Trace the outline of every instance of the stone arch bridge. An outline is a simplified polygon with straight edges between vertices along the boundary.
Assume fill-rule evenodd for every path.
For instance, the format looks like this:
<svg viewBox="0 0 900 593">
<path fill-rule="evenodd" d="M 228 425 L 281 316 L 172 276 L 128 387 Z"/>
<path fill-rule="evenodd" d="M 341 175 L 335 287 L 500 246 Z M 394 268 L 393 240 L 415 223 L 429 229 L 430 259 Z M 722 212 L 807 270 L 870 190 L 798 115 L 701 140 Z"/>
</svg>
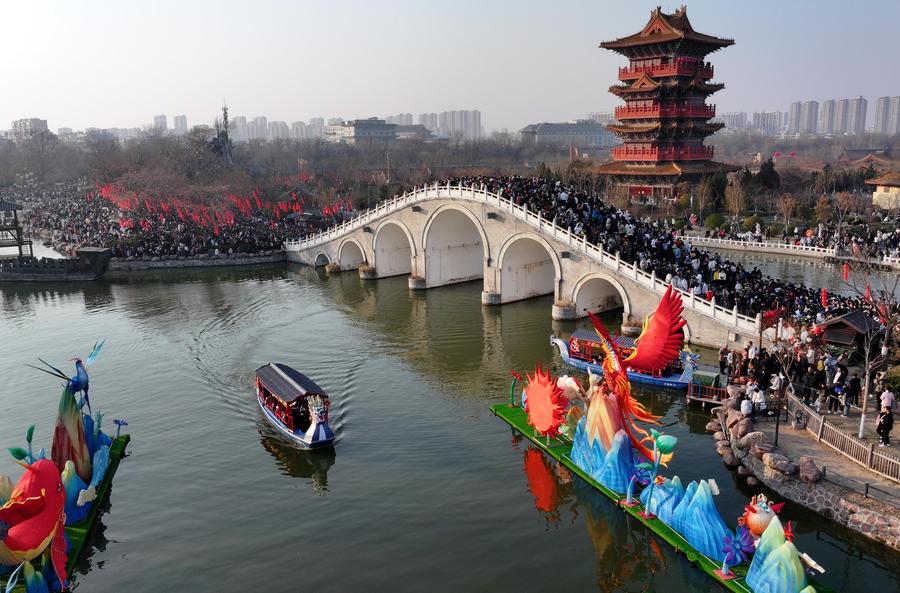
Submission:
<svg viewBox="0 0 900 593">
<path fill-rule="evenodd" d="M 653 312 L 666 286 L 664 282 L 592 244 L 532 212 L 482 188 L 432 184 L 383 202 L 346 223 L 298 241 L 285 242 L 288 261 L 314 266 L 333 264 L 342 271 L 358 269 L 361 277 L 374 279 L 401 275 L 408 276 L 410 289 L 421 290 L 476 280 L 483 281 L 482 304 L 499 305 L 543 295 L 554 295 L 553 319 L 574 319 L 598 312 L 622 308 L 625 320 L 638 321 Z M 757 338 L 760 321 L 683 292 L 688 340 L 713 347 Z"/>
</svg>

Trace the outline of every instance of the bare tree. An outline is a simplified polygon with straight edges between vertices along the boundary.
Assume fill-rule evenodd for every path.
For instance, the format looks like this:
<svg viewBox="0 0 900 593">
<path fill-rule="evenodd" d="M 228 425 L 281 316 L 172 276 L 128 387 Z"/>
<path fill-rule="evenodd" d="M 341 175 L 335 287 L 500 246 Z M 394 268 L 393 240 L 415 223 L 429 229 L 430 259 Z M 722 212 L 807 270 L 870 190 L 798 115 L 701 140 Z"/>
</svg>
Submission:
<svg viewBox="0 0 900 593">
<path fill-rule="evenodd" d="M 735 180 L 730 183 L 726 189 L 726 206 L 735 219 L 743 215 L 746 209 L 747 198 L 745 190 L 739 181 Z"/>
<path fill-rule="evenodd" d="M 797 201 L 791 193 L 785 191 L 781 196 L 778 202 L 779 213 L 782 215 L 784 222 L 786 228 L 789 225 L 797 206 Z"/>
</svg>

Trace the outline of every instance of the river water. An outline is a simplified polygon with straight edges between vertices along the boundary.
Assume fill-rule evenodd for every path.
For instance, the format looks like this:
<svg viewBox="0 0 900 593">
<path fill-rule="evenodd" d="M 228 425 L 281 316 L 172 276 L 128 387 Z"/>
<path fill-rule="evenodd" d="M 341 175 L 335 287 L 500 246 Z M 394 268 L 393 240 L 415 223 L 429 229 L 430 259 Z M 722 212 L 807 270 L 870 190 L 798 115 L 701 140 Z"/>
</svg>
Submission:
<svg viewBox="0 0 900 593">
<path fill-rule="evenodd" d="M 108 419 L 126 418 L 134 441 L 115 478 L 109 509 L 74 577 L 77 588 L 89 592 L 371 591 L 660 591 L 665 593 L 720 591 L 720 587 L 583 483 L 545 466 L 487 407 L 508 397 L 509 369 L 528 370 L 537 362 L 560 368 L 547 336 L 576 326 L 551 322 L 549 297 L 493 308 L 482 308 L 478 282 L 410 294 L 405 277 L 363 283 L 352 273 L 329 277 L 313 269 L 276 267 L 234 271 L 176 272 L 119 277 L 84 285 L 0 285 L 0 433 L 4 447 L 22 446 L 27 425 L 37 423 L 35 444 L 49 448 L 60 385 L 54 379 L 25 366 L 40 357 L 68 370 L 71 356 L 84 356 L 98 336 L 108 341 L 91 374 L 91 401 Z M 282 361 L 310 375 L 333 395 L 332 419 L 338 437 L 333 453 L 294 450 L 260 417 L 253 392 L 254 369 L 269 361 Z M 842 591 L 895 591 L 900 588 L 898 555 L 792 504 L 782 514 L 795 522 L 796 543 L 829 570 L 822 580 Z M 723 493 L 716 499 L 723 516 L 732 526 L 751 493 L 723 466 L 704 427 L 708 413 L 684 406 L 679 392 L 636 389 L 637 396 L 663 418 L 664 430 L 680 439 L 670 470 L 684 479 L 715 478 Z M 0 459 L 0 472 L 20 476 L 8 456 Z"/>
</svg>

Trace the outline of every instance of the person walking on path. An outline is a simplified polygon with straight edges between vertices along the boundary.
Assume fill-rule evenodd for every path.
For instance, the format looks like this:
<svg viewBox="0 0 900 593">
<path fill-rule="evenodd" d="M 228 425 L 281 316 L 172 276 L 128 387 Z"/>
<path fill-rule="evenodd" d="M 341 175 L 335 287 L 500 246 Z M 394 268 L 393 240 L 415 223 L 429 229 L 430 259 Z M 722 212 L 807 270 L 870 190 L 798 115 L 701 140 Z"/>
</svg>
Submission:
<svg viewBox="0 0 900 593">
<path fill-rule="evenodd" d="M 894 393 L 887 387 L 881 395 L 880 399 L 881 407 L 886 408 L 890 410 L 892 409 L 895 397 Z"/>
<path fill-rule="evenodd" d="M 889 408 L 883 406 L 876 420 L 876 425 L 875 432 L 880 436 L 882 441 L 879 445 L 879 447 L 886 447 L 890 446 L 889 435 L 893 427 L 893 416 Z"/>
<path fill-rule="evenodd" d="M 853 375 L 848 384 L 849 398 L 850 404 L 854 406 L 859 406 L 859 398 L 861 391 L 861 380 L 858 373 L 854 372 Z"/>
</svg>

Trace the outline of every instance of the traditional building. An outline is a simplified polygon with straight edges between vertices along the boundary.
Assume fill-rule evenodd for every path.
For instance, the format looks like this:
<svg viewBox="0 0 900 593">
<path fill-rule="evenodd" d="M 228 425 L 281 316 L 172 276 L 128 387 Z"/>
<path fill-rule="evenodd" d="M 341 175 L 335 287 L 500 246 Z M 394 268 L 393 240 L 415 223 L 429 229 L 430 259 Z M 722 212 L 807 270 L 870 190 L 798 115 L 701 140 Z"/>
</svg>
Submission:
<svg viewBox="0 0 900 593">
<path fill-rule="evenodd" d="M 599 46 L 619 53 L 631 60 L 628 66 L 618 69 L 619 84 L 610 87 L 610 92 L 626 102 L 614 111 L 618 122 L 608 125 L 609 129 L 623 140 L 625 145 L 612 149 L 613 161 L 600 166 L 598 172 L 610 176 L 612 184 L 627 187 L 633 197 L 673 198 L 677 184 L 683 181 L 696 183 L 701 176 L 735 168 L 712 161 L 713 148 L 704 146 L 704 139 L 724 126 L 710 121 L 715 115 L 715 106 L 704 103 L 707 97 L 725 86 L 711 81 L 714 75 L 713 66 L 704 59 L 710 53 L 733 44 L 733 40 L 719 38 L 694 31 L 683 6 L 672 14 L 664 14 L 659 7 L 651 13 L 650 20 L 639 33 L 603 43 Z"/>
<path fill-rule="evenodd" d="M 888 172 L 879 177 L 865 181 L 865 183 L 874 187 L 872 198 L 872 204 L 887 210 L 892 210 L 900 208 L 900 173 Z"/>
</svg>

